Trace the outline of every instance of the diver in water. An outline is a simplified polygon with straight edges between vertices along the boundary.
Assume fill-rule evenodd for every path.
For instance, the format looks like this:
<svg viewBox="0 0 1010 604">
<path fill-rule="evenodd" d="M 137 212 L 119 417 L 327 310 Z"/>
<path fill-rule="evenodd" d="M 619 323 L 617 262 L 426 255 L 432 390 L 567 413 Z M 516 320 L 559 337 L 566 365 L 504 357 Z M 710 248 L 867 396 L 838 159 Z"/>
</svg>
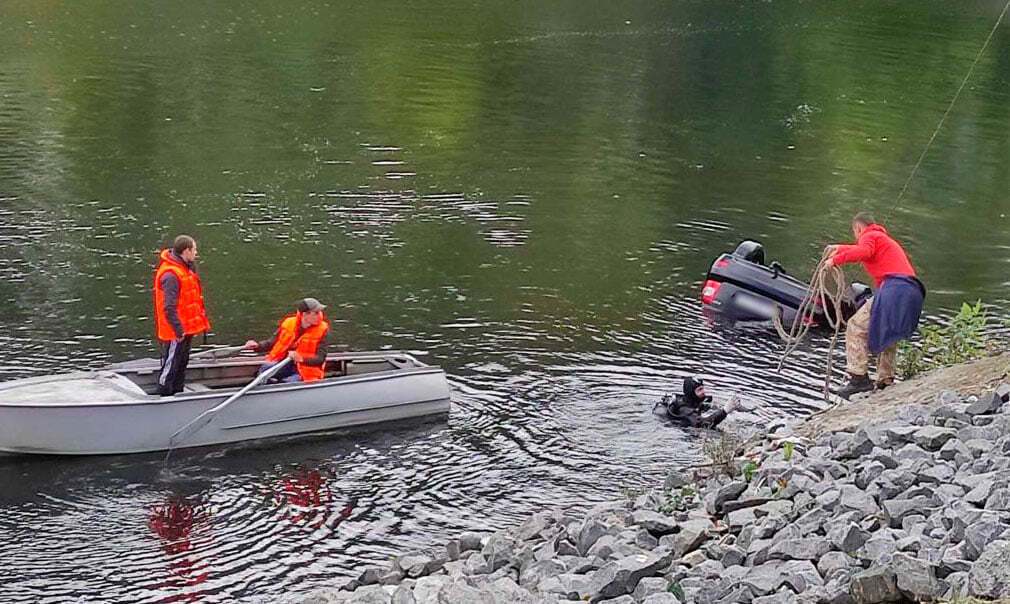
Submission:
<svg viewBox="0 0 1010 604">
<path fill-rule="evenodd" d="M 668 417 L 678 422 L 692 427 L 707 428 L 714 428 L 726 418 L 737 407 L 738 402 L 735 396 L 720 408 L 712 404 L 712 397 L 706 395 L 704 383 L 700 377 L 689 377 L 683 381 L 683 395 L 667 394 L 655 407 L 664 407 Z"/>
</svg>

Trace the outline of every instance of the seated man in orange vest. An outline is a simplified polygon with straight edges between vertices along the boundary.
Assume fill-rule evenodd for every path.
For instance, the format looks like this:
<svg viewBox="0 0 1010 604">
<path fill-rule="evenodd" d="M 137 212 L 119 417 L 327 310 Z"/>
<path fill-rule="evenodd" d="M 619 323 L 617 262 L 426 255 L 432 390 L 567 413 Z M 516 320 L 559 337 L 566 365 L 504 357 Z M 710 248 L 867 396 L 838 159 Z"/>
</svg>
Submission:
<svg viewBox="0 0 1010 604">
<path fill-rule="evenodd" d="M 183 390 L 193 335 L 209 331 L 210 325 L 205 308 L 200 279 L 196 271 L 197 245 L 192 236 L 180 235 L 175 239 L 172 247 L 161 252 L 154 279 L 154 297 L 156 333 L 161 349 L 161 370 L 159 374 L 158 391 L 163 396 L 170 396 Z"/>
<path fill-rule="evenodd" d="M 287 357 L 294 361 L 273 377 L 282 382 L 310 382 L 324 378 L 329 325 L 322 311 L 327 307 L 314 298 L 304 298 L 297 303 L 297 312 L 282 319 L 277 331 L 271 339 L 260 342 L 248 340 L 244 348 L 259 351 L 266 351 L 266 363 L 259 369 L 261 373 Z"/>
</svg>

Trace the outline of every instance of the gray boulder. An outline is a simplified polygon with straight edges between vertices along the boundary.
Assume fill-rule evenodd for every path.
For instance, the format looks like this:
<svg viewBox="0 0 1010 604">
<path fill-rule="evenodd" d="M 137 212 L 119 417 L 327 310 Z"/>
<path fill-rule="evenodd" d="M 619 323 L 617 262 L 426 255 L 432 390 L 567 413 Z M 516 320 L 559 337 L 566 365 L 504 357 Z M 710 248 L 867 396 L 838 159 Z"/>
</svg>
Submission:
<svg viewBox="0 0 1010 604">
<path fill-rule="evenodd" d="M 849 523 L 836 526 L 830 529 L 828 533 L 828 538 L 835 548 L 846 553 L 851 553 L 856 551 L 863 546 L 870 536 L 870 533 L 862 529 L 854 523 Z"/>
<path fill-rule="evenodd" d="M 731 530 L 740 530 L 746 525 L 754 523 L 757 519 L 753 508 L 745 508 L 729 513 L 726 518 L 726 522 L 729 526 Z"/>
<path fill-rule="evenodd" d="M 529 564 L 521 571 L 520 576 L 519 584 L 523 587 L 530 589 L 534 588 L 538 585 L 545 579 L 549 577 L 559 575 L 566 572 L 566 568 L 564 564 L 556 560 L 548 559 L 546 560 L 536 561 Z"/>
<path fill-rule="evenodd" d="M 979 522 L 972 524 L 965 529 L 964 534 L 963 552 L 967 560 L 974 561 L 978 558 L 989 544 L 998 539 L 1006 527 L 1000 523 L 990 520 L 984 520 Z"/>
<path fill-rule="evenodd" d="M 562 595 L 570 599 L 581 599 L 582 595 L 588 592 L 589 580 L 587 575 L 564 573 L 558 575 L 546 578 L 537 586 L 536 590 L 543 594 L 557 594 Z"/>
<path fill-rule="evenodd" d="M 967 558 L 965 551 L 965 544 L 961 543 L 956 545 L 948 547 L 943 550 L 939 566 L 937 570 L 937 576 L 945 576 L 957 572 L 968 572 L 973 564 Z"/>
<path fill-rule="evenodd" d="M 666 592 L 669 584 L 669 581 L 661 577 L 646 577 L 641 579 L 632 594 L 635 601 L 640 602 L 649 596 L 654 594 Z"/>
<path fill-rule="evenodd" d="M 930 601 L 942 594 L 942 589 L 935 575 L 935 567 L 925 560 L 913 557 L 903 553 L 896 553 L 892 559 L 891 565 L 895 575 L 897 587 L 907 595 L 918 600 Z"/>
<path fill-rule="evenodd" d="M 333 588 L 324 588 L 315 590 L 304 597 L 296 600 L 299 604 L 346 604 L 353 593 L 346 590 L 346 586 L 339 589 Z"/>
<path fill-rule="evenodd" d="M 872 451 L 874 443 L 865 429 L 859 428 L 853 435 L 842 442 L 835 452 L 835 457 L 840 460 L 855 459 L 861 458 Z"/>
<path fill-rule="evenodd" d="M 672 536 L 674 556 L 678 558 L 698 548 L 704 541 L 710 529 L 713 528 L 713 524 L 707 520 L 698 519 L 688 521 L 680 525 L 680 530 Z"/>
<path fill-rule="evenodd" d="M 993 490 L 985 502 L 985 509 L 987 510 L 1010 511 L 1010 488 L 1002 487 Z"/>
<path fill-rule="evenodd" d="M 792 560 L 784 563 L 780 568 L 781 572 L 786 584 L 790 586 L 794 592 L 801 594 L 812 588 L 824 585 L 824 581 L 819 572 L 812 562 L 808 560 Z"/>
<path fill-rule="evenodd" d="M 737 566 L 743 564 L 746 558 L 746 552 L 740 548 L 735 546 L 731 546 L 726 548 L 721 560 L 721 564 L 725 567 Z"/>
<path fill-rule="evenodd" d="M 784 589 L 777 593 L 765 596 L 758 597 L 751 601 L 751 604 L 797 604 L 798 601 L 795 593 L 788 589 Z"/>
<path fill-rule="evenodd" d="M 887 468 L 884 464 L 879 461 L 871 460 L 863 465 L 856 478 L 855 483 L 860 489 L 864 489 L 881 475 Z"/>
<path fill-rule="evenodd" d="M 612 535 L 604 535 L 598 539 L 586 553 L 587 557 L 598 557 L 607 560 L 615 556 L 615 552 L 619 545 L 618 539 Z"/>
<path fill-rule="evenodd" d="M 348 604 L 390 604 L 390 595 L 381 585 L 371 585 L 361 587 L 355 590 L 348 601 L 347 599 Z"/>
<path fill-rule="evenodd" d="M 782 571 L 783 562 L 779 561 L 775 561 L 759 565 L 750 569 L 747 575 L 740 579 L 740 583 L 750 588 L 753 593 L 757 596 L 773 594 L 778 591 L 786 581 Z"/>
<path fill-rule="evenodd" d="M 837 551 L 832 551 L 825 554 L 821 559 L 817 561 L 817 570 L 824 579 L 830 580 L 839 572 L 851 569 L 857 566 L 857 561 L 845 553 Z"/>
<path fill-rule="evenodd" d="M 660 551 L 647 554 L 641 554 L 627 557 L 617 561 L 609 563 L 592 574 L 588 591 L 591 603 L 632 593 L 642 578 L 652 576 L 669 566 L 673 558 L 673 553 Z"/>
<path fill-rule="evenodd" d="M 512 540 L 501 534 L 495 532 L 488 540 L 481 551 L 481 553 L 488 564 L 489 572 L 493 572 L 509 563 L 514 555 L 514 544 Z"/>
<path fill-rule="evenodd" d="M 917 472 L 917 480 L 921 483 L 925 483 L 937 485 L 946 484 L 953 478 L 956 472 L 955 468 L 948 464 L 940 462 L 922 469 Z"/>
<path fill-rule="evenodd" d="M 555 521 L 551 514 L 547 512 L 538 512 L 530 516 L 519 528 L 516 533 L 517 538 L 522 541 L 529 541 L 539 536 L 549 527 L 553 525 Z"/>
<path fill-rule="evenodd" d="M 910 425 L 898 424 L 883 428 L 881 432 L 884 438 L 883 445 L 889 448 L 892 448 L 899 445 L 903 445 L 914 441 L 914 436 L 920 427 L 915 425 Z"/>
<path fill-rule="evenodd" d="M 788 539 L 777 542 L 769 549 L 768 556 L 769 560 L 811 560 L 815 561 L 831 550 L 831 544 L 826 538 L 802 538 L 800 539 Z"/>
<path fill-rule="evenodd" d="M 728 501 L 736 499 L 747 489 L 748 483 L 743 481 L 732 481 L 714 491 L 711 496 L 707 496 L 705 499 L 706 510 L 711 514 L 715 514 L 722 513 L 724 504 Z"/>
<path fill-rule="evenodd" d="M 978 400 L 973 403 L 969 404 L 965 411 L 968 415 L 977 415 L 992 414 L 998 412 L 1004 401 L 1000 397 L 996 392 L 986 392 L 979 396 Z"/>
<path fill-rule="evenodd" d="M 416 601 L 412 591 L 405 583 L 396 588 L 391 597 L 390 604 L 416 604 Z"/>
<path fill-rule="evenodd" d="M 906 464 L 913 461 L 921 460 L 931 462 L 933 458 L 929 452 L 915 444 L 908 444 L 895 451 L 894 455 L 900 464 Z"/>
<path fill-rule="evenodd" d="M 969 573 L 969 593 L 973 596 L 992 599 L 1010 597 L 1010 541 L 1001 541 L 989 543 L 982 554 L 975 563 Z"/>
<path fill-rule="evenodd" d="M 880 509 L 873 497 L 862 491 L 853 485 L 842 485 L 842 495 L 840 503 L 842 508 L 849 509 L 859 512 L 862 518 L 879 514 Z"/>
<path fill-rule="evenodd" d="M 459 548 L 460 552 L 463 552 L 480 550 L 482 546 L 480 534 L 473 532 L 466 532 L 459 536 Z"/>
<path fill-rule="evenodd" d="M 969 452 L 969 455 L 974 458 L 989 454 L 994 449 L 994 445 L 992 441 L 981 439 L 971 439 L 964 443 L 966 448 Z"/>
<path fill-rule="evenodd" d="M 643 549 L 650 550 L 655 549 L 658 545 L 658 539 L 655 537 L 645 529 L 641 527 L 635 534 L 634 543 Z"/>
<path fill-rule="evenodd" d="M 939 451 L 946 442 L 957 437 L 957 432 L 949 428 L 942 428 L 934 426 L 927 426 L 919 429 L 913 435 L 914 442 L 920 447 L 927 451 Z"/>
<path fill-rule="evenodd" d="M 954 438 L 947 441 L 941 448 L 938 454 L 939 458 L 946 461 L 959 462 L 963 463 L 973 457 L 971 450 L 967 446 L 967 445 L 958 439 Z"/>
<path fill-rule="evenodd" d="M 452 583 L 452 579 L 443 575 L 433 575 L 419 578 L 413 588 L 413 595 L 417 604 L 438 604 L 438 595 L 443 587 Z"/>
<path fill-rule="evenodd" d="M 883 507 L 889 519 L 891 528 L 901 528 L 903 519 L 910 514 L 917 513 L 928 514 L 930 509 L 937 507 L 931 498 L 923 496 L 919 496 L 909 499 L 892 499 L 883 503 Z"/>
<path fill-rule="evenodd" d="M 455 604 L 461 602 L 466 602 L 474 604 L 492 604 L 493 601 L 488 593 L 481 589 L 473 587 L 462 581 L 455 581 L 442 587 L 437 596 L 437 604 Z"/>
<path fill-rule="evenodd" d="M 899 602 L 904 599 L 897 586 L 893 570 L 887 565 L 873 567 L 852 576 L 850 587 L 850 595 L 856 604 L 875 604 L 887 602 Z"/>
<path fill-rule="evenodd" d="M 401 569 L 406 577 L 416 578 L 431 573 L 431 567 L 435 566 L 435 558 L 423 552 L 413 552 L 396 558 L 395 567 Z"/>
<path fill-rule="evenodd" d="M 678 526 L 674 519 L 663 514 L 649 510 L 639 510 L 631 513 L 629 524 L 636 526 L 641 526 L 655 536 L 660 536 L 673 533 L 678 530 Z"/>
<path fill-rule="evenodd" d="M 886 563 L 897 550 L 897 546 L 896 541 L 887 534 L 877 533 L 867 540 L 863 547 L 858 553 L 861 558 L 872 563 Z"/>
<path fill-rule="evenodd" d="M 597 540 L 608 532 L 608 526 L 594 517 L 589 517 L 583 523 L 578 532 L 576 547 L 579 555 L 586 556 L 590 548 L 595 544 Z"/>
</svg>

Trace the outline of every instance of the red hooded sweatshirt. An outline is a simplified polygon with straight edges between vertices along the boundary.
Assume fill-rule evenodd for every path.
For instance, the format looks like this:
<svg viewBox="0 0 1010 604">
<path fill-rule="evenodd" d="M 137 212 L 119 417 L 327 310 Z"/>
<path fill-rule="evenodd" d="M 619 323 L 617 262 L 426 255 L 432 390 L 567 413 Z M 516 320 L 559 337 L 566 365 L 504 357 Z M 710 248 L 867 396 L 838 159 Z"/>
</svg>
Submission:
<svg viewBox="0 0 1010 604">
<path fill-rule="evenodd" d="M 866 227 L 860 235 L 855 245 L 838 245 L 836 253 L 832 260 L 832 264 L 836 266 L 843 264 L 861 262 L 867 272 L 875 280 L 875 285 L 879 288 L 885 277 L 891 275 L 916 276 L 915 271 L 902 247 L 897 241 L 890 237 L 884 227 L 876 224 L 871 224 Z"/>
</svg>

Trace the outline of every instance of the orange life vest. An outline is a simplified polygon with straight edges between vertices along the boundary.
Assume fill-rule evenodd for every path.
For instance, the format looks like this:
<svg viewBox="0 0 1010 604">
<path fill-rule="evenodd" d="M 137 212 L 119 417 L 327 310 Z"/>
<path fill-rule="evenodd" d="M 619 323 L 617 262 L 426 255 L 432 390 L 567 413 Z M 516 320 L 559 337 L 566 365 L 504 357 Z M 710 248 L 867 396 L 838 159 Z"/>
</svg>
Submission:
<svg viewBox="0 0 1010 604">
<path fill-rule="evenodd" d="M 176 339 L 176 334 L 170 323 L 164 310 L 164 292 L 161 285 L 161 278 L 167 272 L 172 272 L 178 280 L 179 286 L 177 305 L 177 313 L 185 335 L 193 335 L 210 330 L 210 324 L 206 314 L 199 275 L 181 262 L 167 249 L 162 251 L 154 279 L 154 295 L 157 338 L 164 341 Z"/>
<path fill-rule="evenodd" d="M 297 330 L 301 323 L 301 312 L 286 317 L 281 321 L 276 341 L 266 357 L 268 361 L 277 362 L 285 358 L 289 350 L 294 350 L 304 357 L 316 356 L 319 343 L 326 337 L 330 325 L 322 314 L 319 323 L 304 330 L 302 334 L 296 338 Z M 304 382 L 309 382 L 321 379 L 325 376 L 325 362 L 318 366 L 310 366 L 303 363 L 296 363 L 296 369 Z"/>
</svg>

